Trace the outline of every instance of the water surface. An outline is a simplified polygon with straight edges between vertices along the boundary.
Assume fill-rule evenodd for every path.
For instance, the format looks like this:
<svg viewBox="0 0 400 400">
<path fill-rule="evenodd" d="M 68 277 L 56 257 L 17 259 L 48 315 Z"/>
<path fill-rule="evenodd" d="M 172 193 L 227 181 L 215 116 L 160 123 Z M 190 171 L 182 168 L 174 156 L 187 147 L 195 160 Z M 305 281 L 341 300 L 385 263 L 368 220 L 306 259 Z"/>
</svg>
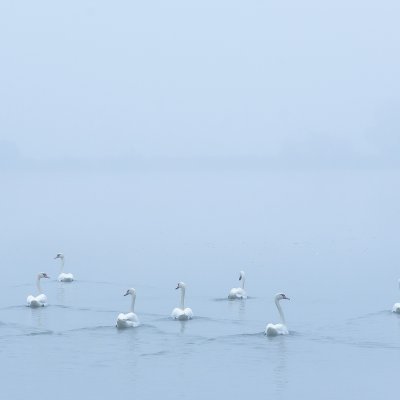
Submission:
<svg viewBox="0 0 400 400">
<path fill-rule="evenodd" d="M 395 395 L 400 356 L 400 317 L 390 312 L 392 304 L 400 299 L 397 287 L 399 253 L 396 234 L 399 226 L 399 190 L 392 184 L 400 178 L 396 171 L 210 172 L 73 173 L 61 172 L 47 173 L 1 172 L 4 194 L 0 199 L 2 214 L 1 251 L 2 277 L 0 299 L 0 340 L 2 392 L 9 399 L 96 398 L 135 396 L 145 399 L 196 399 L 233 397 L 287 399 L 299 398 L 352 399 L 357 396 L 366 399 Z M 283 290 L 292 300 L 283 304 L 291 335 L 267 339 L 262 333 L 267 322 L 279 322 L 272 296 Z M 115 327 L 116 314 L 128 311 L 130 302 L 123 294 L 132 285 L 137 291 L 136 311 L 141 321 L 140 328 L 118 331 Z M 42 283 L 50 305 L 42 310 L 25 307 L 26 296 L 35 292 L 34 279 L 38 271 L 48 272 L 53 279 Z M 185 322 L 172 321 L 168 315 L 179 302 L 179 294 L 174 289 L 179 279 L 187 283 L 187 305 L 193 309 L 195 319 Z M 230 288 L 238 285 L 238 271 L 246 270 L 249 300 L 229 302 L 226 298 Z M 56 281 L 59 264 L 51 258 L 60 250 L 66 254 L 66 271 L 75 273 L 77 281 L 66 285 Z"/>
</svg>

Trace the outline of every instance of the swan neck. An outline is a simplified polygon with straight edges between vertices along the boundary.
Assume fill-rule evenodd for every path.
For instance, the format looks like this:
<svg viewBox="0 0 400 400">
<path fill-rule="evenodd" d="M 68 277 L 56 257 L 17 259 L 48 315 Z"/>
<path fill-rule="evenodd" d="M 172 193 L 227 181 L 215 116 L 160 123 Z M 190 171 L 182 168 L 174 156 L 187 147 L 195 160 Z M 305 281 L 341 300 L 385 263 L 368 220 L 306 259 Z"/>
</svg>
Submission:
<svg viewBox="0 0 400 400">
<path fill-rule="evenodd" d="M 275 300 L 275 303 L 281 318 L 281 322 L 285 325 L 286 325 L 286 323 L 283 311 L 279 300 Z"/>
<path fill-rule="evenodd" d="M 63 273 L 64 269 L 64 258 L 60 258 L 61 264 L 60 274 L 61 273 Z"/>
<path fill-rule="evenodd" d="M 131 308 L 131 312 L 134 313 L 134 309 L 135 305 L 136 295 L 134 294 L 132 295 Z"/>
<path fill-rule="evenodd" d="M 37 281 L 36 283 L 37 289 L 40 295 L 42 292 L 40 282 L 40 277 L 37 277 Z"/>
<path fill-rule="evenodd" d="M 185 307 L 184 306 L 185 292 L 185 288 L 182 287 L 181 290 L 181 308 L 183 311 Z"/>
<path fill-rule="evenodd" d="M 244 289 L 245 285 L 245 278 L 243 275 L 241 281 L 242 281 L 241 284 L 241 288 Z"/>
</svg>

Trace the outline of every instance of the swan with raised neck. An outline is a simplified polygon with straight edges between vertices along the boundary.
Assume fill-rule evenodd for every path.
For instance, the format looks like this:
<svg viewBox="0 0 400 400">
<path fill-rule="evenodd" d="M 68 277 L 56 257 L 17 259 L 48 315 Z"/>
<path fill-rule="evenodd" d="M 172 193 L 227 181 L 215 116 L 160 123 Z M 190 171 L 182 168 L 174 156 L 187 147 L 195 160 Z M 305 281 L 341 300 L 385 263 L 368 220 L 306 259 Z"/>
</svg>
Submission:
<svg viewBox="0 0 400 400">
<path fill-rule="evenodd" d="M 245 299 L 247 298 L 247 294 L 245 290 L 245 279 L 246 279 L 244 271 L 240 271 L 239 277 L 239 281 L 241 281 L 241 287 L 237 288 L 232 288 L 229 293 L 228 298 L 232 300 L 237 299 Z"/>
<path fill-rule="evenodd" d="M 47 305 L 47 297 L 46 295 L 42 293 L 41 283 L 41 279 L 45 278 L 47 279 L 51 278 L 44 272 L 42 272 L 37 275 L 36 284 L 38 294 L 37 296 L 29 295 L 27 298 L 27 304 L 28 306 L 33 308 L 42 307 L 46 305 Z"/>
<path fill-rule="evenodd" d="M 174 308 L 171 314 L 171 317 L 178 320 L 187 320 L 192 318 L 193 317 L 193 313 L 191 309 L 189 308 L 185 308 L 185 300 L 186 284 L 183 282 L 178 282 L 178 283 L 175 289 L 180 289 L 181 291 L 181 298 L 180 307 L 178 307 Z"/>
<path fill-rule="evenodd" d="M 270 324 L 272 323 L 267 324 L 266 328 L 265 329 L 265 333 L 267 336 L 271 336 L 284 335 L 289 334 L 289 332 L 287 328 L 285 318 L 280 302 L 282 300 L 291 300 L 283 293 L 279 293 L 275 295 L 275 297 L 274 301 L 279 313 L 281 319 L 281 323 L 275 324 Z"/>
<path fill-rule="evenodd" d="M 136 327 L 140 325 L 140 322 L 137 316 L 134 312 L 135 303 L 136 297 L 136 290 L 133 288 L 129 288 L 124 295 L 125 296 L 131 295 L 132 296 L 131 303 L 131 308 L 129 313 L 123 314 L 125 313 L 120 313 L 117 318 L 116 327 L 119 328 L 123 328 Z"/>
<path fill-rule="evenodd" d="M 65 273 L 64 271 L 65 257 L 63 253 L 59 253 L 53 258 L 56 259 L 60 259 L 61 265 L 60 269 L 60 273 L 58 277 L 58 281 L 63 282 L 72 282 L 74 279 L 74 277 L 72 273 Z"/>
</svg>

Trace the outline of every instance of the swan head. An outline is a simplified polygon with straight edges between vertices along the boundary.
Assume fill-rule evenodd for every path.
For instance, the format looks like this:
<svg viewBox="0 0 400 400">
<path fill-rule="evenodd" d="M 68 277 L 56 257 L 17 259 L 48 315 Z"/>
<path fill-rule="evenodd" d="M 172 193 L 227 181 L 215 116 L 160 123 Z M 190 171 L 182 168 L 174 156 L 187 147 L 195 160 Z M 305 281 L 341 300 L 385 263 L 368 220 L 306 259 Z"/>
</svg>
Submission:
<svg viewBox="0 0 400 400">
<path fill-rule="evenodd" d="M 186 288 L 186 284 L 182 282 L 178 282 L 178 283 L 175 289 L 184 289 Z"/>
<path fill-rule="evenodd" d="M 289 300 L 291 299 L 289 298 L 283 293 L 278 293 L 277 295 L 276 293 L 275 300 L 277 301 L 284 300 L 282 299 Z"/>
<path fill-rule="evenodd" d="M 240 272 L 239 281 L 245 278 L 245 274 L 243 270 L 241 271 Z"/>
<path fill-rule="evenodd" d="M 48 273 L 42 272 L 38 274 L 38 279 L 47 278 L 51 278 L 46 274 Z"/>
<path fill-rule="evenodd" d="M 128 289 L 124 295 L 124 296 L 131 295 L 133 296 L 136 295 L 136 290 L 133 288 L 129 288 L 131 289 Z"/>
<path fill-rule="evenodd" d="M 57 253 L 57 255 L 53 258 L 56 259 L 64 259 L 64 255 L 61 253 Z"/>
</svg>

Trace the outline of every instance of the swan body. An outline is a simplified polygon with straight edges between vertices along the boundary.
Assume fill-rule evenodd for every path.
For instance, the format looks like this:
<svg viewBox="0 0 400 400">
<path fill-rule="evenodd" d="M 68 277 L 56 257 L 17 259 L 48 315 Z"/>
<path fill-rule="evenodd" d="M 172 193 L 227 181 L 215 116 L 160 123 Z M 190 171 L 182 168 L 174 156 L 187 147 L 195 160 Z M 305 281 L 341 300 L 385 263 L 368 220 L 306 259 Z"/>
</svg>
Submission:
<svg viewBox="0 0 400 400">
<path fill-rule="evenodd" d="M 400 313 L 400 303 L 395 303 L 392 308 L 392 312 L 396 313 Z M 399 288 L 400 290 L 400 278 L 398 281 Z"/>
<path fill-rule="evenodd" d="M 71 282 L 75 279 L 74 278 L 72 273 L 60 273 L 58 277 L 58 281 L 63 282 Z"/>
<path fill-rule="evenodd" d="M 400 303 L 396 303 L 393 305 L 392 312 L 396 313 L 400 313 Z"/>
<path fill-rule="evenodd" d="M 193 313 L 191 309 L 192 308 L 186 308 L 184 309 L 180 308 L 176 307 L 178 308 L 174 308 L 171 314 L 172 318 L 179 320 L 185 320 L 192 319 L 193 317 Z"/>
<path fill-rule="evenodd" d="M 184 303 L 186 286 L 183 282 L 179 282 L 177 285 L 176 289 L 181 289 L 181 306 L 179 307 L 174 308 L 171 314 L 171 318 L 178 320 L 188 320 L 193 318 L 193 313 L 191 308 L 185 308 Z"/>
<path fill-rule="evenodd" d="M 44 293 L 43 295 L 40 284 L 40 280 L 43 278 L 49 278 L 49 276 L 45 273 L 39 273 L 37 277 L 37 283 L 36 283 L 39 294 L 37 296 L 29 295 L 27 298 L 27 305 L 32 308 L 43 307 L 47 305 L 47 297 Z"/>
<path fill-rule="evenodd" d="M 54 259 L 60 259 L 61 261 L 61 269 L 60 273 L 58 277 L 58 281 L 61 282 L 72 282 L 74 279 L 74 277 L 72 273 L 65 273 L 63 272 L 64 268 L 64 256 L 62 253 L 58 253 Z"/>
<path fill-rule="evenodd" d="M 134 308 L 136 296 L 136 292 L 134 288 L 130 288 L 132 289 L 128 289 L 124 296 L 130 295 L 132 296 L 131 311 L 131 312 L 124 314 L 125 313 L 120 313 L 117 318 L 116 325 L 117 328 L 121 329 L 133 327 L 136 327 L 140 325 L 140 322 L 137 316 L 134 312 Z"/>
<path fill-rule="evenodd" d="M 287 327 L 283 324 L 277 323 L 279 324 L 274 324 L 268 323 L 265 330 L 265 334 L 268 336 L 272 336 L 285 335 L 289 334 Z"/>
<path fill-rule="evenodd" d="M 236 299 L 245 299 L 247 298 L 247 294 L 244 288 L 245 280 L 245 275 L 244 271 L 240 271 L 239 281 L 241 281 L 242 282 L 241 287 L 237 288 L 232 288 L 229 293 L 228 298 L 229 299 L 233 300 Z"/>
<path fill-rule="evenodd" d="M 270 324 L 272 323 L 267 324 L 266 328 L 265 329 L 265 334 L 268 336 L 272 336 L 285 335 L 289 334 L 289 332 L 286 326 L 286 324 L 283 312 L 279 302 L 284 299 L 289 300 L 290 300 L 285 294 L 281 293 L 280 293 L 275 296 L 275 303 L 281 318 L 281 323 L 275 324 Z"/>
</svg>

